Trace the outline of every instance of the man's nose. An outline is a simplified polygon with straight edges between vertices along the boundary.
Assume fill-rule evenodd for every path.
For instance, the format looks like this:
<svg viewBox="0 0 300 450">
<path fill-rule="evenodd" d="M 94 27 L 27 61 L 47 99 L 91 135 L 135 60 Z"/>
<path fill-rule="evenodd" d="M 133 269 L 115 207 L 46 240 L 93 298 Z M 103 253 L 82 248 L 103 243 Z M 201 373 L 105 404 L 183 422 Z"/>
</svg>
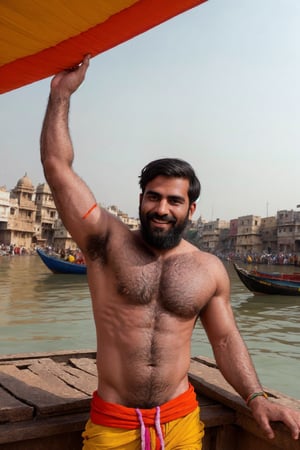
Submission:
<svg viewBox="0 0 300 450">
<path fill-rule="evenodd" d="M 157 211 L 156 209 L 157 214 L 161 215 L 162 216 L 168 214 L 169 210 L 168 204 L 167 200 L 162 199 L 157 206 Z"/>
</svg>

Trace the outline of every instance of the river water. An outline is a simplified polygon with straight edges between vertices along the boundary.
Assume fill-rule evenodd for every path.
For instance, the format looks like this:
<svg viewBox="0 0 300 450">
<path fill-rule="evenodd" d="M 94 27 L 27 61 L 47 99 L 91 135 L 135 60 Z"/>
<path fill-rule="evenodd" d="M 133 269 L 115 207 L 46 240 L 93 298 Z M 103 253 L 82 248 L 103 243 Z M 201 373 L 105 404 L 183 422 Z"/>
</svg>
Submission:
<svg viewBox="0 0 300 450">
<path fill-rule="evenodd" d="M 15 256 L 13 257 L 0 257 L 0 354 L 12 354 L 26 352 L 37 352 L 63 350 L 88 349 L 95 349 L 95 333 L 86 276 L 76 275 L 54 275 L 48 270 L 37 256 Z M 231 293 L 232 303 L 238 325 L 252 357 L 261 382 L 264 386 L 275 389 L 300 400 L 300 384 L 298 379 L 300 372 L 300 297 L 254 295 L 245 288 L 239 280 L 230 263 L 224 263 L 231 279 Z M 193 334 L 192 356 L 201 355 L 212 357 L 212 352 L 204 331 L 197 325 Z M 293 271 L 293 267 L 261 266 L 262 270 L 276 270 Z"/>
</svg>

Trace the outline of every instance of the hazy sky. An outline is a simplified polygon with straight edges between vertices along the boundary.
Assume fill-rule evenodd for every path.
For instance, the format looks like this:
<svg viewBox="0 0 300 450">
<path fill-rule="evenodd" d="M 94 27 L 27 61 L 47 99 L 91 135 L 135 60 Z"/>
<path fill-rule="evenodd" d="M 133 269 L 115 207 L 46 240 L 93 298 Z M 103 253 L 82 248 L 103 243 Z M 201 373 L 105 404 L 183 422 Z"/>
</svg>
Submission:
<svg viewBox="0 0 300 450">
<path fill-rule="evenodd" d="M 274 215 L 281 209 L 295 209 L 300 199 L 300 0 L 210 0 L 205 3 L 115 48 L 92 59 L 85 83 L 73 97 L 71 107 L 71 131 L 75 152 L 75 169 L 90 186 L 99 202 L 107 206 L 113 204 L 132 216 L 138 216 L 138 176 L 142 167 L 151 160 L 162 157 L 179 157 L 187 160 L 194 166 L 202 184 L 202 192 L 194 218 L 201 216 L 208 220 L 219 218 L 228 220 L 245 214 Z M 0 184 L 11 190 L 26 171 L 34 185 L 44 181 L 39 155 L 39 135 L 48 97 L 50 78 L 0 96 L 0 133 L 1 137 Z"/>
</svg>

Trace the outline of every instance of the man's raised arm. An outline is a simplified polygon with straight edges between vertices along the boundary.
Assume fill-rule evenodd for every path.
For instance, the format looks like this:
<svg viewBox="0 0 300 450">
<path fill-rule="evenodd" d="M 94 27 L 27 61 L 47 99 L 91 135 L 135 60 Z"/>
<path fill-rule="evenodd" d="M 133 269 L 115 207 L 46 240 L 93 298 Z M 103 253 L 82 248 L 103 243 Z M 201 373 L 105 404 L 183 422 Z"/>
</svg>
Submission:
<svg viewBox="0 0 300 450">
<path fill-rule="evenodd" d="M 76 91 L 83 81 L 89 64 L 89 56 L 86 56 L 79 66 L 71 70 L 59 73 L 52 79 L 49 99 L 41 134 L 41 158 L 46 179 L 51 189 L 58 212 L 64 224 L 81 249 L 85 250 L 87 235 L 99 232 L 99 221 L 101 212 L 91 191 L 79 176 L 73 171 L 72 166 L 74 154 L 68 126 L 70 102 L 70 97 Z M 102 222 L 102 232 L 106 226 Z"/>
</svg>

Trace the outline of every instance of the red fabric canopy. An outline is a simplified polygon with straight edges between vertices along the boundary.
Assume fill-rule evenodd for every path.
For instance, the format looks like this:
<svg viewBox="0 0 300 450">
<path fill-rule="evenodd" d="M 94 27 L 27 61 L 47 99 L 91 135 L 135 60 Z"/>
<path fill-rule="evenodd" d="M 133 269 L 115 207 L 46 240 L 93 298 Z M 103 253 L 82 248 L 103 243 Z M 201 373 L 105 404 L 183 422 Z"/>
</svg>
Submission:
<svg viewBox="0 0 300 450">
<path fill-rule="evenodd" d="M 207 0 L 114 0 L 114 2 L 89 0 L 73 0 L 67 4 L 62 0 L 52 0 L 48 3 L 43 0 L 37 0 L 30 2 L 23 0 L 1 0 L 0 5 L 0 31 L 1 43 L 0 66 L 0 93 L 4 93 L 52 75 L 66 68 L 74 66 L 82 61 L 84 55 L 88 53 L 94 56 L 111 48 L 185 11 L 202 3 Z"/>
</svg>

